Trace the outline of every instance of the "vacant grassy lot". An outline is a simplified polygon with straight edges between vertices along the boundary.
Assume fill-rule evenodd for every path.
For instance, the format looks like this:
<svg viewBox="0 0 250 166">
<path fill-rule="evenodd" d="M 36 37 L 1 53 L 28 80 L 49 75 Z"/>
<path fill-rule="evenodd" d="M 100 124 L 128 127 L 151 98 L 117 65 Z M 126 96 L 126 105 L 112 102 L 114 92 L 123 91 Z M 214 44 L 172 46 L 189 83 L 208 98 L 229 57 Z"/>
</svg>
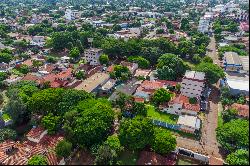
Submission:
<svg viewBox="0 0 250 166">
<path fill-rule="evenodd" d="M 147 105 L 147 116 L 152 119 L 159 120 L 163 121 L 170 124 L 176 124 L 178 120 L 178 116 L 176 115 L 169 114 L 165 113 L 155 110 L 154 106 L 150 105 Z"/>
</svg>

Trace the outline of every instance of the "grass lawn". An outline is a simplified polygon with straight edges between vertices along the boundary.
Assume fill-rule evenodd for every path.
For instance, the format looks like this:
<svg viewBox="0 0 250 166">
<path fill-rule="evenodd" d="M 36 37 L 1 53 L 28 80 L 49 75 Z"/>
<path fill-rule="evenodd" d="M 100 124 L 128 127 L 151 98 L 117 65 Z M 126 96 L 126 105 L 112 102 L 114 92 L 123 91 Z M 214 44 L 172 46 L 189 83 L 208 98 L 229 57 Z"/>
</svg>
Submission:
<svg viewBox="0 0 250 166">
<path fill-rule="evenodd" d="M 223 124 L 222 114 L 221 111 L 218 111 L 218 127 L 221 127 Z"/>
<path fill-rule="evenodd" d="M 183 59 L 182 59 L 184 62 L 185 63 L 192 69 L 193 69 L 197 66 L 189 60 Z"/>
<path fill-rule="evenodd" d="M 136 165 L 137 159 L 138 161 L 139 154 L 138 152 L 128 151 L 129 150 L 124 150 L 121 154 L 119 158 L 118 159 L 118 163 L 119 161 L 121 165 Z"/>
<path fill-rule="evenodd" d="M 156 120 L 160 120 L 170 124 L 176 124 L 178 120 L 178 116 L 176 115 L 169 114 L 161 112 L 155 110 L 154 106 L 150 105 L 147 105 L 147 115 L 148 117 Z"/>
<path fill-rule="evenodd" d="M 10 116 L 8 114 L 4 113 L 2 116 L 3 120 L 6 121 L 11 120 Z"/>
</svg>

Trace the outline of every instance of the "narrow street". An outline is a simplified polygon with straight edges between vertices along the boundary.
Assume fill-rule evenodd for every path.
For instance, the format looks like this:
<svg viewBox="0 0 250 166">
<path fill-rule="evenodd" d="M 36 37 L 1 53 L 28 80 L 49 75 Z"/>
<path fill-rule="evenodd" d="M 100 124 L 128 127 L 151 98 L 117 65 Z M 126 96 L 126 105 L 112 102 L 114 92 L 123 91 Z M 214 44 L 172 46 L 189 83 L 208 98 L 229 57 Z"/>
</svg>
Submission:
<svg viewBox="0 0 250 166">
<path fill-rule="evenodd" d="M 211 40 L 207 48 L 208 50 L 206 53 L 206 55 L 212 58 L 214 63 L 218 65 L 219 65 L 219 61 L 220 62 L 218 58 L 219 58 L 218 55 L 218 53 L 216 47 L 216 42 L 214 36 L 214 35 L 211 37 L 210 38 Z"/>
<path fill-rule="evenodd" d="M 205 117 L 203 121 L 202 122 L 201 137 L 200 141 L 198 141 L 186 138 L 181 137 L 177 137 L 177 146 L 185 148 L 205 155 L 212 156 L 219 158 L 223 158 L 222 157 L 219 151 L 218 143 L 216 137 L 216 129 L 218 125 L 218 110 L 221 110 L 219 103 L 219 88 L 215 85 L 214 85 L 211 92 L 210 96 L 213 96 L 210 98 L 209 105 L 209 110 L 205 113 Z M 214 63 L 218 65 L 220 64 L 216 47 L 216 42 L 214 36 L 210 38 L 211 40 L 208 46 L 207 56 L 211 57 L 212 58 Z"/>
</svg>

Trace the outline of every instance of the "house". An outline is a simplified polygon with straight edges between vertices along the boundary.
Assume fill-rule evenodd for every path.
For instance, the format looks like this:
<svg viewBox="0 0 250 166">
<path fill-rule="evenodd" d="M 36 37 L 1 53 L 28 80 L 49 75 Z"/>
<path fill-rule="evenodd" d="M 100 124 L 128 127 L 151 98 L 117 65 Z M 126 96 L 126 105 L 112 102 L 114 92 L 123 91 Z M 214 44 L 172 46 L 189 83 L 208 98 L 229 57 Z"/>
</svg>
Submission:
<svg viewBox="0 0 250 166">
<path fill-rule="evenodd" d="M 163 82 L 155 81 L 150 81 L 146 80 L 142 82 L 142 83 L 137 89 L 134 95 L 132 95 L 136 98 L 142 98 L 146 101 L 149 101 L 150 98 L 153 93 L 158 89 L 163 88 L 165 84 Z"/>
<path fill-rule="evenodd" d="M 123 61 L 120 63 L 120 65 L 128 67 L 129 70 L 133 75 L 136 70 L 137 68 L 138 70 L 138 64 L 136 63 L 134 63 Z"/>
<path fill-rule="evenodd" d="M 31 45 L 36 46 L 43 47 L 45 45 L 45 41 L 46 37 L 44 36 L 33 36 L 32 38 Z"/>
<path fill-rule="evenodd" d="M 138 69 L 137 69 L 134 76 L 137 77 L 142 77 L 146 79 L 149 75 L 151 71 L 152 70 Z"/>
<path fill-rule="evenodd" d="M 109 74 L 105 73 L 98 72 L 96 73 L 90 77 L 82 81 L 83 82 L 74 88 L 78 90 L 83 90 L 89 93 L 93 92 L 97 92 L 99 88 L 100 87 L 102 86 L 109 80 L 110 76 Z"/>
<path fill-rule="evenodd" d="M 87 60 L 85 61 L 87 62 L 91 65 L 98 65 L 100 64 L 99 59 L 100 56 L 102 55 L 103 51 L 102 49 L 92 48 L 88 49 L 87 48 L 84 52 L 84 56 L 83 59 Z"/>
<path fill-rule="evenodd" d="M 181 90 L 181 94 L 187 97 L 194 97 L 199 98 L 202 94 L 202 92 L 205 86 L 205 73 L 201 72 L 193 71 L 186 71 L 186 72 L 183 78 L 182 77 L 181 87 L 180 92 Z"/>
<path fill-rule="evenodd" d="M 71 68 L 69 68 L 61 72 L 56 75 L 56 80 L 67 81 L 71 80 L 72 78 L 72 73 L 73 69 Z"/>
<path fill-rule="evenodd" d="M 164 107 L 162 108 L 162 112 L 165 112 L 170 114 L 181 115 L 185 114 L 189 115 L 196 116 L 200 110 L 200 105 L 198 100 L 196 104 L 193 104 L 189 103 L 189 98 L 185 96 L 181 95 L 176 95 L 172 100 L 168 102 L 168 107 Z"/>
<path fill-rule="evenodd" d="M 21 80 L 29 81 L 33 81 L 36 82 L 37 85 L 39 85 L 43 83 L 43 81 L 41 77 L 30 73 L 26 74 Z"/>
<path fill-rule="evenodd" d="M 40 140 L 39 143 L 38 143 L 28 140 L 22 141 L 24 142 L 16 141 L 16 142 L 8 140 L 0 143 L 0 165 L 27 165 L 30 158 L 35 155 L 43 155 L 46 159 L 48 163 L 48 165 L 65 165 L 65 161 L 64 158 L 59 157 L 54 153 L 55 148 L 59 141 L 63 140 L 63 136 L 59 134 L 53 135 L 49 135 L 45 134 Z M 30 130 L 33 131 L 33 129 Z"/>
<path fill-rule="evenodd" d="M 239 72 L 242 68 L 242 66 L 241 59 L 240 59 L 238 54 L 234 52 L 225 52 L 224 55 L 224 67 L 225 71 L 232 71 Z"/>
<path fill-rule="evenodd" d="M 28 133 L 26 136 L 28 140 L 36 143 L 39 143 L 42 138 L 47 134 L 47 130 L 46 130 L 41 127 L 35 127 L 37 128 L 32 128 Z"/>
<path fill-rule="evenodd" d="M 116 84 L 116 80 L 112 79 L 109 80 L 102 86 L 100 88 L 99 94 L 103 95 L 110 94 L 114 88 Z"/>
<path fill-rule="evenodd" d="M 4 84 L 8 86 L 12 85 L 13 84 L 14 84 L 22 79 L 23 78 L 16 75 L 11 75 L 11 76 L 3 81 Z"/>
<path fill-rule="evenodd" d="M 180 115 L 182 116 L 179 116 L 177 123 L 179 126 L 180 124 L 180 129 L 185 132 L 191 133 L 195 133 L 195 131 L 198 131 L 200 129 L 201 123 L 200 119 L 198 117 L 194 116 L 184 115 Z"/>
<path fill-rule="evenodd" d="M 249 32 L 249 24 L 246 22 L 241 22 L 240 25 L 240 30 L 245 32 Z"/>
<path fill-rule="evenodd" d="M 249 119 L 249 105 L 243 104 L 245 105 L 241 104 L 235 103 L 231 105 L 230 108 L 232 109 L 236 109 L 238 112 L 238 116 L 240 117 Z"/>
</svg>

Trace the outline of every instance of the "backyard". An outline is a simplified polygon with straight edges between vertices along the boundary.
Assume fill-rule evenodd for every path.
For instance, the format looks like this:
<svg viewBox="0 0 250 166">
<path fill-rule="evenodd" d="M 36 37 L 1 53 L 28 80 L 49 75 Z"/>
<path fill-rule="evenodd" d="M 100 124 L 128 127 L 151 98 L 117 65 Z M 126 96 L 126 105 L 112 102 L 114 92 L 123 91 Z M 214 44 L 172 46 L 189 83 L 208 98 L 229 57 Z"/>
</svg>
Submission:
<svg viewBox="0 0 250 166">
<path fill-rule="evenodd" d="M 176 115 L 169 114 L 165 113 L 155 110 L 155 107 L 151 105 L 147 105 L 147 116 L 152 119 L 163 121 L 170 124 L 176 124 L 178 120 L 178 116 Z"/>
</svg>

